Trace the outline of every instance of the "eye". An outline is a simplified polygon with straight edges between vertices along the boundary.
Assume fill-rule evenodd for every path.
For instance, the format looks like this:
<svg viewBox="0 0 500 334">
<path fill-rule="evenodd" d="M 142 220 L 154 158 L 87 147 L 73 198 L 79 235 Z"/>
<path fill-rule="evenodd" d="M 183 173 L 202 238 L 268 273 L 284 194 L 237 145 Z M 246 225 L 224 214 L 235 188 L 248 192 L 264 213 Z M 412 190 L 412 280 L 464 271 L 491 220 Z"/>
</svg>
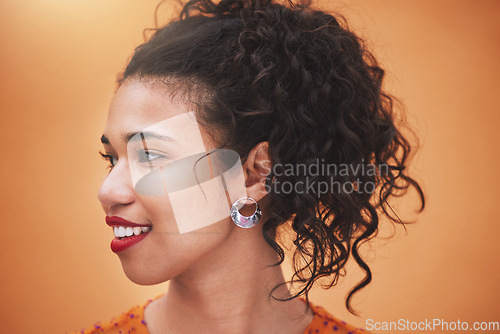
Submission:
<svg viewBox="0 0 500 334">
<path fill-rule="evenodd" d="M 109 162 L 109 166 L 108 164 L 107 168 L 112 169 L 116 164 L 118 159 L 112 156 L 113 155 L 106 154 L 102 152 L 99 152 L 99 153 L 105 160 Z"/>
<path fill-rule="evenodd" d="M 148 150 L 139 150 L 137 151 L 138 161 L 140 163 L 149 163 L 167 158 L 166 155 L 158 153 L 153 152 Z"/>
</svg>

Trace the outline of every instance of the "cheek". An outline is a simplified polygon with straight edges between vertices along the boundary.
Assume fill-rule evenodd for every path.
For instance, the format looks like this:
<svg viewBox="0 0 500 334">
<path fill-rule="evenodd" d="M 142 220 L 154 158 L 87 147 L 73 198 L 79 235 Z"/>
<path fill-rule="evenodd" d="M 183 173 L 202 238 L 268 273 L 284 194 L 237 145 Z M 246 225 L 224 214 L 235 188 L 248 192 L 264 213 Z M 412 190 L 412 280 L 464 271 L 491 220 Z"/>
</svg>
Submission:
<svg viewBox="0 0 500 334">
<path fill-rule="evenodd" d="M 120 257 L 124 271 L 128 278 L 136 284 L 145 285 L 150 285 L 162 283 L 174 278 L 180 275 L 189 269 L 200 268 L 213 268 L 213 266 L 224 252 L 224 245 L 230 234 L 233 226 L 226 220 L 225 220 L 196 231 L 189 232 L 184 234 L 161 232 L 148 236 L 149 240 L 143 240 L 149 242 L 140 252 Z"/>
<path fill-rule="evenodd" d="M 168 197 L 140 197 L 141 204 L 149 222 L 153 224 L 153 229 L 143 243 L 137 245 L 137 251 L 124 254 L 120 257 L 124 271 L 130 280 L 141 285 L 150 285 L 165 282 L 181 274 L 196 263 L 200 263 L 204 259 L 210 262 L 211 254 L 216 254 L 229 236 L 234 226 L 229 217 L 218 222 L 186 233 L 179 233 L 179 229 Z"/>
<path fill-rule="evenodd" d="M 174 235 L 179 234 L 179 230 L 177 224 L 175 216 L 170 200 L 168 196 L 138 196 L 138 197 L 150 223 L 153 225 L 154 234 L 169 234 Z"/>
</svg>

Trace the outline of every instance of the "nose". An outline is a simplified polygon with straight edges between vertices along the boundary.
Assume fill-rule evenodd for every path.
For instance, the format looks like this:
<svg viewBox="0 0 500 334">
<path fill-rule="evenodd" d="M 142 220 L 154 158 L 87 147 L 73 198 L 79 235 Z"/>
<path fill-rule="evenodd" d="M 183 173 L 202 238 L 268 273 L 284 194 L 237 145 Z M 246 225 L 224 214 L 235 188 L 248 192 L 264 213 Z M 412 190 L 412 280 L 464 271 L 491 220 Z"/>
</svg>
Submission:
<svg viewBox="0 0 500 334">
<path fill-rule="evenodd" d="M 98 198 L 106 212 L 106 213 L 114 207 L 121 205 L 125 205 L 133 203 L 135 199 L 135 192 L 133 188 L 131 177 L 128 169 L 119 161 L 105 178 L 100 187 L 97 194 Z"/>
</svg>

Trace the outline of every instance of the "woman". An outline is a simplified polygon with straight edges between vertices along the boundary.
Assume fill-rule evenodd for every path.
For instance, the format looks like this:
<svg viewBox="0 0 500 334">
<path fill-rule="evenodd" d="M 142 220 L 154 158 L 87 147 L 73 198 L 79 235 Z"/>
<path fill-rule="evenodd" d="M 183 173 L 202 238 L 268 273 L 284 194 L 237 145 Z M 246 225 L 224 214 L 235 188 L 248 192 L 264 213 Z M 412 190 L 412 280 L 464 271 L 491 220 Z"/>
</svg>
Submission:
<svg viewBox="0 0 500 334">
<path fill-rule="evenodd" d="M 403 223 L 389 205 L 389 198 L 403 194 L 412 186 L 418 191 L 424 209 L 424 195 L 419 185 L 405 170 L 410 144 L 397 128 L 393 117 L 392 98 L 381 90 L 384 72 L 359 39 L 333 16 L 312 8 L 308 2 L 279 4 L 269 0 L 224 0 L 217 4 L 207 0 L 191 0 L 183 7 L 179 19 L 156 31 L 150 40 L 138 47 L 124 72 L 111 105 L 102 141 L 111 170 L 97 194 L 106 214 L 106 221 L 116 233 L 110 247 L 119 257 L 127 277 L 137 284 L 148 285 L 169 281 L 168 292 L 107 322 L 97 324 L 82 333 L 346 333 L 357 330 L 308 301 L 308 292 L 319 278 L 328 277 L 332 287 L 343 273 L 345 264 L 351 256 L 367 275 L 346 297 L 346 307 L 354 313 L 350 303 L 353 295 L 371 282 L 371 271 L 358 252 L 360 245 L 376 235 L 380 218 L 385 216 L 396 222 Z M 288 286 L 279 265 L 285 260 L 285 250 L 292 245 L 295 272 Z"/>
</svg>

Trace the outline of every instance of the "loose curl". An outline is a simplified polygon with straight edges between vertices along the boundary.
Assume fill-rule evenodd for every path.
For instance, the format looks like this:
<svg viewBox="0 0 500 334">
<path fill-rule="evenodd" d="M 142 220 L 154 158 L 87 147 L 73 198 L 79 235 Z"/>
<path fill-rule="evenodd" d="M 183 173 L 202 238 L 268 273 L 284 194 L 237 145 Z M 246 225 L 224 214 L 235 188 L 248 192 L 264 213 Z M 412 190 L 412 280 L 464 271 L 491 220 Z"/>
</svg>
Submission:
<svg viewBox="0 0 500 334">
<path fill-rule="evenodd" d="M 263 236 L 280 258 L 279 265 L 285 260 L 284 250 L 275 240 L 277 228 L 289 221 L 295 234 L 292 283 L 300 283 L 301 288 L 286 301 L 304 294 L 308 302 L 308 294 L 314 283 L 322 277 L 332 277 L 328 287 L 332 287 L 344 273 L 344 267 L 351 255 L 366 275 L 349 293 L 345 302 L 349 311 L 355 314 L 351 304 L 352 296 L 372 281 L 371 270 L 359 253 L 359 247 L 377 234 L 380 217 L 385 216 L 392 221 L 404 224 L 390 207 L 388 201 L 391 197 L 404 195 L 411 186 L 417 191 L 421 201 L 420 212 L 424 209 L 425 201 L 422 189 L 405 169 L 411 148 L 410 143 L 396 127 L 393 112 L 393 98 L 381 89 L 384 73 L 371 53 L 366 50 L 362 40 L 349 30 L 344 21 L 322 11 L 313 9 L 309 0 L 279 4 L 269 0 L 223 0 L 216 4 L 210 0 L 191 0 L 184 5 L 178 19 L 157 30 L 148 41 L 138 47 L 120 79 L 131 77 L 171 78 L 188 84 L 183 86 L 197 91 L 206 97 L 200 106 L 199 115 L 205 126 L 211 130 L 221 146 L 237 151 L 244 159 L 257 143 L 268 141 L 272 166 L 299 165 L 309 166 L 320 160 L 330 166 L 346 165 L 368 167 L 385 165 L 389 168 L 377 168 L 375 173 L 356 172 L 351 175 L 339 175 L 331 170 L 323 175 L 307 176 L 270 172 L 265 185 L 290 183 L 299 184 L 308 176 L 310 182 L 336 182 L 353 185 L 371 183 L 377 187 L 371 192 L 320 191 L 314 190 L 289 192 L 269 191 L 269 219 L 263 223 Z"/>
</svg>

